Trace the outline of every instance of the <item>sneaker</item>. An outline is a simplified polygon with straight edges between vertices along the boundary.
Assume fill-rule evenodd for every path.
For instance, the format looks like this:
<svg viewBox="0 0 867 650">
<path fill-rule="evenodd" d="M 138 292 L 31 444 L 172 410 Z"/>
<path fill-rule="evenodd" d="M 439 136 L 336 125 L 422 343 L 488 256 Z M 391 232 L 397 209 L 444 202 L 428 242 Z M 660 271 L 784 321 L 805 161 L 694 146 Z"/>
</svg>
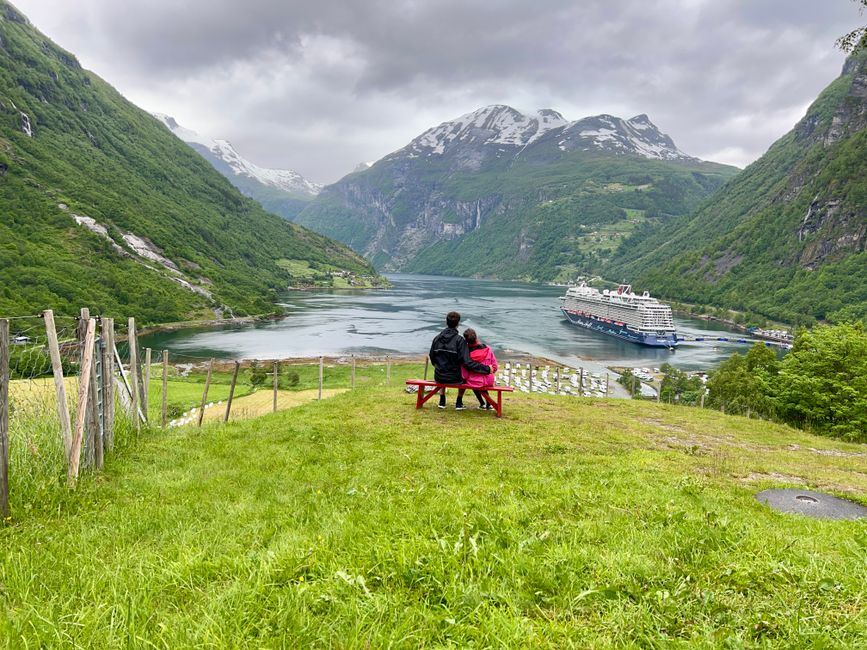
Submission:
<svg viewBox="0 0 867 650">
<path fill-rule="evenodd" d="M 462 411 L 460 410 L 465 410 L 466 407 L 462 404 L 464 403 L 457 402 L 455 406 L 455 410 Z"/>
<path fill-rule="evenodd" d="M 446 407 L 446 403 L 445 396 L 441 394 L 439 399 L 438 408 L 443 409 L 447 408 Z"/>
<path fill-rule="evenodd" d="M 479 404 L 478 409 L 481 410 L 487 410 L 487 409 L 489 405 L 485 403 L 481 403 L 483 404 Z"/>
</svg>

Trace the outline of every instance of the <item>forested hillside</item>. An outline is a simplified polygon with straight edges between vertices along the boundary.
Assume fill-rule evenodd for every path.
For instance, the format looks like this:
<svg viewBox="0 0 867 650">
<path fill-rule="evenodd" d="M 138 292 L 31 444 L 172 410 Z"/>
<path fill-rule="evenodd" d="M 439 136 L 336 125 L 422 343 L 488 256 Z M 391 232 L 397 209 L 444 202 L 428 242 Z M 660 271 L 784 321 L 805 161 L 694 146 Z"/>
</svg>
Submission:
<svg viewBox="0 0 867 650">
<path fill-rule="evenodd" d="M 14 6 L 0 0 L 0 315 L 25 314 L 50 307 L 69 314 L 85 304 L 102 314 L 134 314 L 146 322 L 176 320 L 192 316 L 269 312 L 278 293 L 293 284 L 331 283 L 333 271 L 346 270 L 358 275 L 374 275 L 373 268 L 347 248 L 271 214 L 243 196 L 209 164 L 144 111 L 138 109 L 97 76 L 81 68 L 76 58 L 40 34 Z"/>
<path fill-rule="evenodd" d="M 657 233 L 639 233 L 624 242 L 606 268 L 612 278 L 626 277 L 642 287 L 674 299 L 743 310 L 790 322 L 810 323 L 817 319 L 840 321 L 867 317 L 867 92 L 867 50 L 849 58 L 840 77 L 823 92 L 792 131 L 775 143 L 767 153 L 724 187 L 689 220 L 673 223 Z"/>
</svg>

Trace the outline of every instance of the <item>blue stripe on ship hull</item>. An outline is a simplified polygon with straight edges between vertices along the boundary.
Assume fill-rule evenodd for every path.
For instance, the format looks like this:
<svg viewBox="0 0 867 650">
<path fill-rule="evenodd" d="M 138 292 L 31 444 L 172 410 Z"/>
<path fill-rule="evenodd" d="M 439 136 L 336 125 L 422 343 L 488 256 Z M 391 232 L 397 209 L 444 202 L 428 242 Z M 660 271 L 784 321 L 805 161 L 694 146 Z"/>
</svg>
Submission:
<svg viewBox="0 0 867 650">
<path fill-rule="evenodd" d="M 673 347 L 677 345 L 676 333 L 664 336 L 636 332 L 623 327 L 598 321 L 571 313 L 561 306 L 561 310 L 570 322 L 581 327 L 635 343 L 653 347 Z"/>
</svg>

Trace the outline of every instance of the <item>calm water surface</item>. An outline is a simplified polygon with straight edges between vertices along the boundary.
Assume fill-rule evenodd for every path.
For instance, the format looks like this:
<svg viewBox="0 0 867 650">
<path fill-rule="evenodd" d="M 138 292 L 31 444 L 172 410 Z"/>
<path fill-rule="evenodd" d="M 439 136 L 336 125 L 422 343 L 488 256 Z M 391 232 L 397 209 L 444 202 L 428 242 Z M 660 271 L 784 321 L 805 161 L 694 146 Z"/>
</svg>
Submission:
<svg viewBox="0 0 867 650">
<path fill-rule="evenodd" d="M 526 353 L 550 358 L 564 364 L 600 369 L 610 365 L 650 367 L 668 362 L 685 370 L 710 369 L 734 352 L 747 346 L 721 342 L 682 342 L 675 352 L 635 345 L 573 326 L 563 318 L 557 306 L 565 288 L 487 280 L 397 274 L 388 276 L 394 286 L 390 290 L 364 291 L 330 290 L 288 293 L 282 302 L 289 316 L 281 321 L 210 329 L 190 329 L 142 337 L 141 345 L 157 349 L 167 349 L 178 355 L 235 359 L 380 354 L 425 354 L 433 337 L 444 325 L 444 315 L 453 309 L 463 315 L 461 328 L 471 326 L 501 356 L 505 353 Z M 724 326 L 700 320 L 675 317 L 679 336 L 724 336 L 730 333 Z"/>
</svg>

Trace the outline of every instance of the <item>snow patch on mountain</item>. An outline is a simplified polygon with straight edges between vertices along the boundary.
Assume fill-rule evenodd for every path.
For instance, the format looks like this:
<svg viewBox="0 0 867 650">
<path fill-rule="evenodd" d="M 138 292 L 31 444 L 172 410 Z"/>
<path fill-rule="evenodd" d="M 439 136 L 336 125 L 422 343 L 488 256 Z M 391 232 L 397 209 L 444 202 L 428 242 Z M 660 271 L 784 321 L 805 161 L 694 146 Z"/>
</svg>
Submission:
<svg viewBox="0 0 867 650">
<path fill-rule="evenodd" d="M 491 105 L 443 123 L 426 131 L 410 143 L 400 154 L 411 157 L 441 155 L 458 145 L 497 146 L 497 155 L 508 152 L 503 147 L 525 148 L 552 133 L 557 137 L 556 145 L 561 151 L 584 150 L 597 150 L 636 155 L 659 160 L 697 160 L 678 149 L 669 136 L 659 131 L 644 113 L 627 120 L 609 115 L 593 116 L 570 122 L 556 111 L 546 108 L 527 114 L 505 105 Z"/>
<path fill-rule="evenodd" d="M 291 193 L 308 195 L 312 197 L 318 195 L 324 185 L 311 182 L 298 173 L 292 170 L 264 168 L 259 166 L 240 155 L 228 140 L 214 140 L 179 125 L 173 117 L 159 113 L 153 113 L 154 117 L 158 119 L 175 135 L 186 143 L 203 147 L 211 154 L 227 165 L 235 175 L 248 177 L 264 185 L 282 190 Z"/>
</svg>

